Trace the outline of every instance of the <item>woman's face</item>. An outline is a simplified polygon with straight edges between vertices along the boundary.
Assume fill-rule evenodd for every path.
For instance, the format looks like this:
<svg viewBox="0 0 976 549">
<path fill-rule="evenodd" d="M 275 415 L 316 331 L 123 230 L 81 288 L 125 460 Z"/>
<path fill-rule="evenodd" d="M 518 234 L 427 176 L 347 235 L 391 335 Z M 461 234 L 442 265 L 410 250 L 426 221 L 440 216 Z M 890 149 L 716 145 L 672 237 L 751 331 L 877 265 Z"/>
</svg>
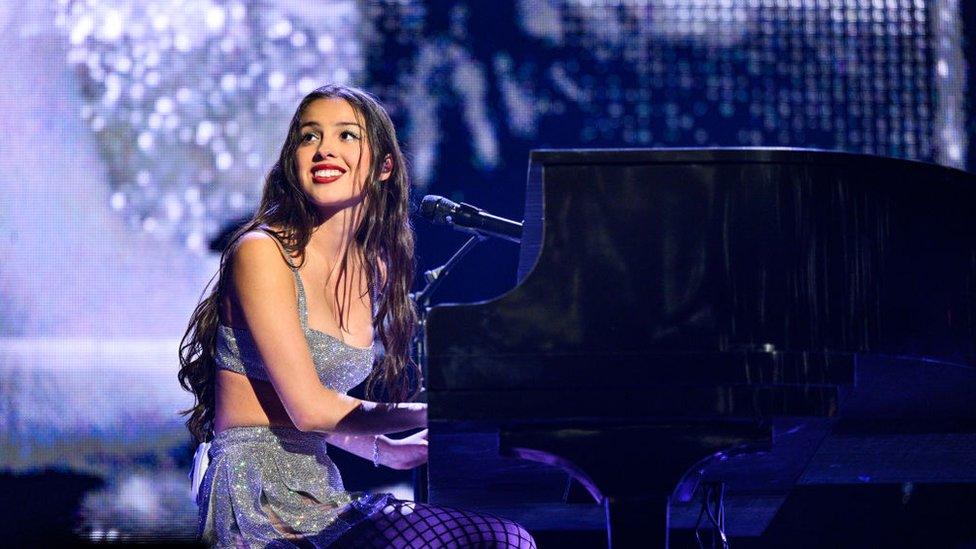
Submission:
<svg viewBox="0 0 976 549">
<path fill-rule="evenodd" d="M 306 109 L 300 121 L 300 139 L 296 154 L 297 176 L 306 195 L 324 213 L 330 214 L 362 202 L 365 182 L 371 171 L 372 153 L 362 117 L 346 100 L 339 98 L 324 98 L 313 101 Z M 380 177 L 385 180 L 388 173 Z"/>
</svg>

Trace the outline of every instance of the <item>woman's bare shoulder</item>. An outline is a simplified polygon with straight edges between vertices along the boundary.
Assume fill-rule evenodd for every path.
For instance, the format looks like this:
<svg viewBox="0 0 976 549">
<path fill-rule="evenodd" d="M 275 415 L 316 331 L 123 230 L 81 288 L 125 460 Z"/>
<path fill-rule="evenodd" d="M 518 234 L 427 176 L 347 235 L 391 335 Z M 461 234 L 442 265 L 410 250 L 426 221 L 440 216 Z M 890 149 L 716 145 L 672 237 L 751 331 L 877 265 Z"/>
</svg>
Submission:
<svg viewBox="0 0 976 549">
<path fill-rule="evenodd" d="M 241 299 L 249 296 L 253 299 L 261 300 L 274 295 L 288 295 L 294 292 L 292 288 L 294 284 L 290 270 L 282 255 L 279 245 L 272 236 L 262 230 L 252 230 L 240 236 L 227 251 L 224 276 L 225 284 L 222 285 L 222 306 L 221 319 L 224 324 L 232 326 L 240 325 Z"/>
<path fill-rule="evenodd" d="M 295 261 L 289 254 L 278 237 L 272 235 L 272 233 L 282 234 L 277 231 L 268 232 L 267 227 L 250 230 L 238 238 L 228 253 L 232 268 L 264 269 L 269 268 L 275 269 L 288 268 L 295 265 Z"/>
<path fill-rule="evenodd" d="M 284 258 L 280 245 L 267 233 L 256 230 L 243 234 L 228 251 L 225 275 L 230 283 L 228 288 L 239 300 L 241 293 L 251 291 L 264 292 L 277 287 L 289 287 L 293 285 L 291 269 Z"/>
</svg>

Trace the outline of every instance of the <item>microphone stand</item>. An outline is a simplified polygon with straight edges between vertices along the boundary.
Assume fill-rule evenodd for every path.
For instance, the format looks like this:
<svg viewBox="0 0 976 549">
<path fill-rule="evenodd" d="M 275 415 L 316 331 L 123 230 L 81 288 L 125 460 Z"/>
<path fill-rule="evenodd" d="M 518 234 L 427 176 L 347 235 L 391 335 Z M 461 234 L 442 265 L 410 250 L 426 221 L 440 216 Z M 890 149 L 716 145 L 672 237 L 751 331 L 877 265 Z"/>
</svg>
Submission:
<svg viewBox="0 0 976 549">
<path fill-rule="evenodd" d="M 480 242 L 487 239 L 486 235 L 477 233 L 471 237 L 442 265 L 424 273 L 426 284 L 421 291 L 410 295 L 416 305 L 418 313 L 418 323 L 414 339 L 414 357 L 421 370 L 422 380 L 427 378 L 426 322 L 431 308 L 430 303 L 434 294 L 444 280 L 461 260 L 466 255 Z M 415 500 L 422 503 L 427 502 L 428 472 L 427 464 L 414 469 L 414 488 Z M 426 390 L 422 385 L 418 401 L 426 401 Z"/>
</svg>

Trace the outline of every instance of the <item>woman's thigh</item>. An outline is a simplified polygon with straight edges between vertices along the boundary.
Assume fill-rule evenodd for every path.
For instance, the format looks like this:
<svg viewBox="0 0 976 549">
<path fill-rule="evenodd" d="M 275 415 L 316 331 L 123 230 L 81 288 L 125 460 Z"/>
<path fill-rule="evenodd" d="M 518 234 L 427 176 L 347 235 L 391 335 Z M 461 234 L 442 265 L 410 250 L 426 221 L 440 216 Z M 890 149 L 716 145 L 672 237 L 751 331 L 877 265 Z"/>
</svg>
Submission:
<svg viewBox="0 0 976 549">
<path fill-rule="evenodd" d="M 377 548 L 400 547 L 404 548 L 435 547 L 520 548 L 536 548 L 535 543 L 531 535 L 515 522 L 491 515 L 406 501 L 390 500 L 390 504 L 371 515 L 337 541 L 338 546 Z"/>
</svg>

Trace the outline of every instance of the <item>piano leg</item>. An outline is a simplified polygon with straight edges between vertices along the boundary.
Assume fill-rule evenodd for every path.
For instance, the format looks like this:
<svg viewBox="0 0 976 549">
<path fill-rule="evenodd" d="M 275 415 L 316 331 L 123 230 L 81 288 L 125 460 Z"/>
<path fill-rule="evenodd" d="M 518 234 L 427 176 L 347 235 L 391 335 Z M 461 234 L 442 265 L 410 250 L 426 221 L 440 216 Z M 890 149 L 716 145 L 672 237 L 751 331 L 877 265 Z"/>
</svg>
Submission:
<svg viewBox="0 0 976 549">
<path fill-rule="evenodd" d="M 770 424 L 760 422 L 716 422 L 677 421 L 673 422 L 607 426 L 518 427 L 500 430 L 499 447 L 502 455 L 550 464 L 561 468 L 582 484 L 606 509 L 608 534 L 612 547 L 668 547 L 669 502 L 675 489 L 703 460 L 745 448 L 768 448 L 772 435 Z M 678 498 L 684 497 L 684 492 L 679 489 Z"/>
</svg>

